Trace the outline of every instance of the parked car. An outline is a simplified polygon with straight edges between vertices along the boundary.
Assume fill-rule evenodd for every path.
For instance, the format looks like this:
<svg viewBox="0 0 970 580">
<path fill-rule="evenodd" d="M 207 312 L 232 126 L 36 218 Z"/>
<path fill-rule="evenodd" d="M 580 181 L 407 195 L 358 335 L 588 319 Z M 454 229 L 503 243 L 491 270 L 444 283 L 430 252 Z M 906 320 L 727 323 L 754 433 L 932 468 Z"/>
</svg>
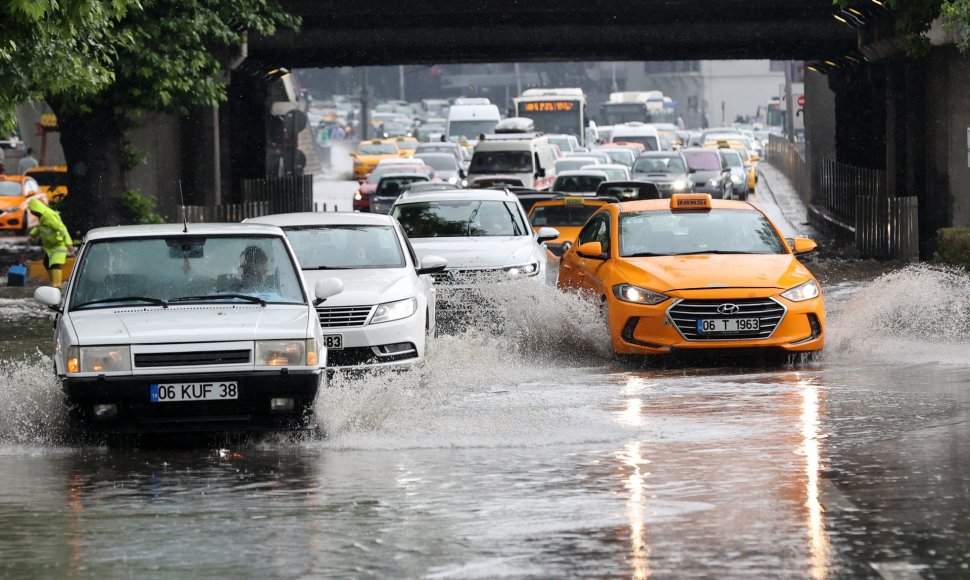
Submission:
<svg viewBox="0 0 970 580">
<path fill-rule="evenodd" d="M 377 214 L 308 212 L 264 216 L 247 220 L 282 227 L 294 249 L 307 285 L 312 287 L 317 281 L 333 277 L 343 281 L 343 292 L 315 306 L 328 354 L 327 368 L 413 364 L 423 360 L 426 336 L 435 330 L 435 291 L 431 274 L 444 270 L 448 261 L 431 255 L 420 261 L 411 249 L 397 220 L 389 216 Z"/>
<path fill-rule="evenodd" d="M 28 235 L 30 229 L 37 225 L 37 218 L 27 210 L 27 206 L 31 199 L 40 199 L 46 206 L 49 202 L 47 195 L 43 193 L 37 181 L 33 177 L 22 175 L 5 175 L 0 177 L 0 231 L 12 231 L 20 235 Z"/>
<path fill-rule="evenodd" d="M 106 431 L 222 431 L 308 428 L 327 353 L 312 302 L 340 294 L 342 282 L 331 278 L 317 281 L 312 291 L 303 282 L 296 259 L 283 231 L 275 226 L 244 224 L 168 224 L 101 228 L 89 230 L 64 295 L 55 287 L 41 287 L 34 293 L 37 301 L 56 309 L 54 368 L 71 408 L 71 415 L 80 425 Z"/>
</svg>

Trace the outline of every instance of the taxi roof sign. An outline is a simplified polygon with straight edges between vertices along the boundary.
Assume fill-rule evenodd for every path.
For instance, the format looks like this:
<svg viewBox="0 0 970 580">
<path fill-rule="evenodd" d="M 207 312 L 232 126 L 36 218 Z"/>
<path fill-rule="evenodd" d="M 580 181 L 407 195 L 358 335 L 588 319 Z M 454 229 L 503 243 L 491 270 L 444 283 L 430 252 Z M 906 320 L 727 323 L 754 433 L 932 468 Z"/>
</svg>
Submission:
<svg viewBox="0 0 970 580">
<path fill-rule="evenodd" d="M 689 193 L 687 194 L 674 194 L 671 196 L 670 207 L 671 210 L 710 210 L 712 206 L 711 202 L 712 198 L 710 194 L 696 193 Z"/>
<path fill-rule="evenodd" d="M 564 205 L 569 206 L 580 206 L 584 205 L 584 198 L 579 196 L 567 196 L 563 198 L 564 202 Z"/>
</svg>

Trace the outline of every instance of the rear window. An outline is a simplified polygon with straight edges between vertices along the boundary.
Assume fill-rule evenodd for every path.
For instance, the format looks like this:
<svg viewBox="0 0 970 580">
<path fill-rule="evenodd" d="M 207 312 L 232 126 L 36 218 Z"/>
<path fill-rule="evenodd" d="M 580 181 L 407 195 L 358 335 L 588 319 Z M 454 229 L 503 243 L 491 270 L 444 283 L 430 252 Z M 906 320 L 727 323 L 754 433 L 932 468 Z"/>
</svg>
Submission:
<svg viewBox="0 0 970 580">
<path fill-rule="evenodd" d="M 537 206 L 533 208 L 530 217 L 530 222 L 532 226 L 540 227 L 547 226 L 555 227 L 558 226 L 581 226 L 602 206 L 598 205 L 567 206 L 565 205 L 553 205 L 551 206 Z"/>
<path fill-rule="evenodd" d="M 717 171 L 721 169 L 721 164 L 719 155 L 713 151 L 689 151 L 683 153 L 689 167 L 692 169 L 704 171 Z"/>
</svg>

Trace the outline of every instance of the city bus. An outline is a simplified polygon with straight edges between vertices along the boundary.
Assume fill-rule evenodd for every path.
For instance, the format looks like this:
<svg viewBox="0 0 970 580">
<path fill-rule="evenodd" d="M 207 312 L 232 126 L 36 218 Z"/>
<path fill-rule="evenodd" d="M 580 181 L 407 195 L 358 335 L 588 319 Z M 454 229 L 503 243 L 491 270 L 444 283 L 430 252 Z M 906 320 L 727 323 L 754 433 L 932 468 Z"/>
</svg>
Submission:
<svg viewBox="0 0 970 580">
<path fill-rule="evenodd" d="M 616 125 L 630 122 L 678 124 L 675 102 L 660 91 L 627 91 L 610 93 L 609 101 L 601 105 L 601 121 L 606 125 Z"/>
<path fill-rule="evenodd" d="M 581 88 L 540 88 L 524 90 L 522 95 L 513 99 L 516 116 L 532 119 L 536 130 L 546 134 L 565 134 L 575 136 L 582 146 L 586 146 L 586 98 Z"/>
</svg>

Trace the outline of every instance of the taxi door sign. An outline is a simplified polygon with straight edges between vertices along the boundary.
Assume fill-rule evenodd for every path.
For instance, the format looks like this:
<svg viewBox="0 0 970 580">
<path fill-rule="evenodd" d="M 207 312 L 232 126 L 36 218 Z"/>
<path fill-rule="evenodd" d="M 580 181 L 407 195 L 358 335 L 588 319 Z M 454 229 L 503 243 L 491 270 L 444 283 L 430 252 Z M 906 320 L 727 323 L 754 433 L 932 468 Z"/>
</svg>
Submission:
<svg viewBox="0 0 970 580">
<path fill-rule="evenodd" d="M 711 194 L 674 194 L 671 197 L 670 210 L 711 210 Z"/>
</svg>

